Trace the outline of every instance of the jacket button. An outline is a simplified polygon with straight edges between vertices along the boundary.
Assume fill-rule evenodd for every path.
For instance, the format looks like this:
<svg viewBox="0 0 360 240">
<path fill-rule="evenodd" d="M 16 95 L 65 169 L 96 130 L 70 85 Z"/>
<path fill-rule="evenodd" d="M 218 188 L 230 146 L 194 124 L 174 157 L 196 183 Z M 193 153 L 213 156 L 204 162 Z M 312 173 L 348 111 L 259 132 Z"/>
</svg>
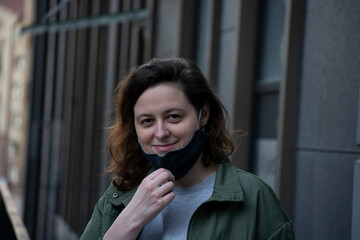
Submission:
<svg viewBox="0 0 360 240">
<path fill-rule="evenodd" d="M 118 196 L 118 193 L 113 193 L 113 198 L 118 198 L 119 194 Z"/>
</svg>

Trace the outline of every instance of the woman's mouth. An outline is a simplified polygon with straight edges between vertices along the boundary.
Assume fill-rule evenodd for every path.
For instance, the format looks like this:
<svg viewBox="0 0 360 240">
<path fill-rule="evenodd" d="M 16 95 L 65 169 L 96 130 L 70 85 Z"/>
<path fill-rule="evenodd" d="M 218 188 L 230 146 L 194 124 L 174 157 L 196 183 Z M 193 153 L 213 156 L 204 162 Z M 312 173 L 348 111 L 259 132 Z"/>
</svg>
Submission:
<svg viewBox="0 0 360 240">
<path fill-rule="evenodd" d="M 175 150 L 176 146 L 176 143 L 173 143 L 169 144 L 161 144 L 153 145 L 156 151 L 157 152 L 161 153 L 165 153 Z"/>
</svg>

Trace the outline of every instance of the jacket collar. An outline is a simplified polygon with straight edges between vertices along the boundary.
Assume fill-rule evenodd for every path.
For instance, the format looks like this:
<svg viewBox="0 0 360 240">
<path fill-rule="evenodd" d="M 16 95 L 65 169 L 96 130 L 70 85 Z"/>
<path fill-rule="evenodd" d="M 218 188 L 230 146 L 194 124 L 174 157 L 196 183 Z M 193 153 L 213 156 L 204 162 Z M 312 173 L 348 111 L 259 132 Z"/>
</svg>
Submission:
<svg viewBox="0 0 360 240">
<path fill-rule="evenodd" d="M 210 201 L 244 201 L 244 194 L 239 177 L 238 178 L 237 168 L 226 158 L 221 164 L 219 164 L 216 176 L 213 193 L 209 200 Z"/>
<path fill-rule="evenodd" d="M 104 199 L 105 198 L 112 204 L 116 206 L 118 206 L 122 205 L 125 207 L 127 206 L 135 193 L 138 187 L 135 188 L 127 192 L 124 192 L 117 189 L 117 188 L 112 181 L 111 184 L 109 188 L 106 191 L 104 195 Z"/>
<path fill-rule="evenodd" d="M 244 195 L 243 190 L 241 186 L 240 180 L 237 173 L 237 168 L 226 158 L 221 164 L 219 164 L 216 176 L 213 193 L 209 200 L 210 201 L 244 201 Z M 126 207 L 134 195 L 138 187 L 135 188 L 127 192 L 124 192 L 117 189 L 112 182 L 110 186 L 105 192 L 104 197 L 112 204 L 116 206 L 122 205 Z"/>
</svg>

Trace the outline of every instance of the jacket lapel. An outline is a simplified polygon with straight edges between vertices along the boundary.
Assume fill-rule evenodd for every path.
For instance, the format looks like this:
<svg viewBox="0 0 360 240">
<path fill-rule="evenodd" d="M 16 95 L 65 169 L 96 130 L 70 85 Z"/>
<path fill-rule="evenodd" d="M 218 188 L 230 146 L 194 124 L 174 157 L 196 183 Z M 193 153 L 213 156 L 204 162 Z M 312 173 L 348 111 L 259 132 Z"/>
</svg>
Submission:
<svg viewBox="0 0 360 240">
<path fill-rule="evenodd" d="M 238 176 L 236 167 L 226 158 L 223 163 L 219 164 L 216 176 L 213 193 L 209 200 L 210 201 L 244 201 L 244 193 Z"/>
</svg>

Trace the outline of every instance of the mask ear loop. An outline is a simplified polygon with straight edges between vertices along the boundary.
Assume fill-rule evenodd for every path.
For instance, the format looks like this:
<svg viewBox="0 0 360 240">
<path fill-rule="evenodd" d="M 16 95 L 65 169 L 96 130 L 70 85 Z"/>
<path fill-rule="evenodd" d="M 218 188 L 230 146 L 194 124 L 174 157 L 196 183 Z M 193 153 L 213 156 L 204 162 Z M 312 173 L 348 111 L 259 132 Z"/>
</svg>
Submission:
<svg viewBox="0 0 360 240">
<path fill-rule="evenodd" d="M 198 121 L 196 129 L 197 131 L 199 128 L 200 122 L 202 113 L 202 109 L 200 109 L 198 120 Z"/>
</svg>

